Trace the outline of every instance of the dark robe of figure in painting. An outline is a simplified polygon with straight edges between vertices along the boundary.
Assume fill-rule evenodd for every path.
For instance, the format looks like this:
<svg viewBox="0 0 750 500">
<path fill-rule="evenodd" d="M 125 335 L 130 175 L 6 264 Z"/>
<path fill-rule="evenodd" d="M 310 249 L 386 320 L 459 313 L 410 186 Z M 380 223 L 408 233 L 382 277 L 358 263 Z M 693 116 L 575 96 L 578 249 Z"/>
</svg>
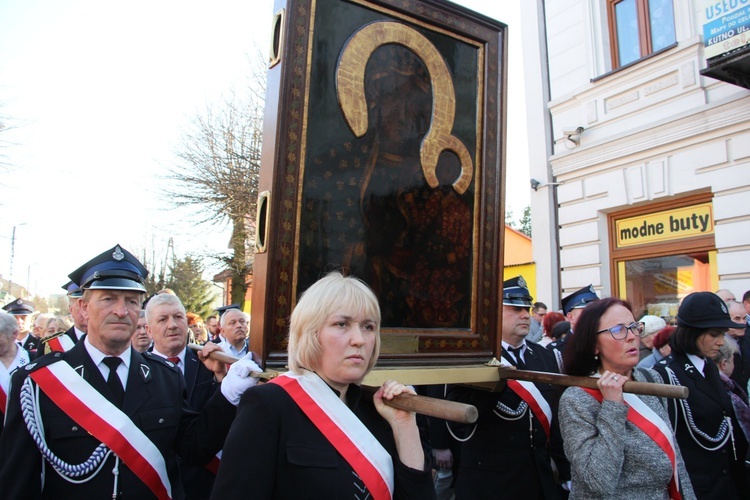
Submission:
<svg viewBox="0 0 750 500">
<path fill-rule="evenodd" d="M 302 215 L 302 239 L 299 289 L 303 290 L 324 272 L 335 267 L 344 267 L 363 279 L 373 288 L 383 308 L 382 326 L 387 327 L 468 327 L 470 311 L 473 185 L 464 194 L 458 194 L 451 185 L 461 171 L 458 159 L 453 153 L 443 153 L 437 167 L 438 187 L 431 188 L 425 179 L 420 158 L 420 145 L 429 128 L 433 102 L 432 88 L 426 68 L 417 56 L 403 46 L 387 45 L 375 51 L 366 68 L 366 94 L 369 110 L 370 129 L 365 136 L 325 150 L 309 162 L 306 168 Z"/>
</svg>

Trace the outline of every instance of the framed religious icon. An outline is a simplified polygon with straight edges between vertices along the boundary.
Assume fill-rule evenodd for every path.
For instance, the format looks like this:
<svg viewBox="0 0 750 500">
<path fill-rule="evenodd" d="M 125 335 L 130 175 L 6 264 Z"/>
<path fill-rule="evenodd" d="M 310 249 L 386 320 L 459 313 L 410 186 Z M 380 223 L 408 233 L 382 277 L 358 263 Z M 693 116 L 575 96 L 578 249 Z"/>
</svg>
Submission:
<svg viewBox="0 0 750 500">
<path fill-rule="evenodd" d="M 485 361 L 499 352 L 499 291 L 502 287 L 505 82 L 506 26 L 450 3 L 436 0 L 289 0 L 277 2 L 265 117 L 253 293 L 251 345 L 271 367 L 284 364 L 288 319 L 299 295 L 324 274 L 336 270 L 359 277 L 373 289 L 380 303 L 382 347 L 379 365 L 449 364 Z"/>
</svg>

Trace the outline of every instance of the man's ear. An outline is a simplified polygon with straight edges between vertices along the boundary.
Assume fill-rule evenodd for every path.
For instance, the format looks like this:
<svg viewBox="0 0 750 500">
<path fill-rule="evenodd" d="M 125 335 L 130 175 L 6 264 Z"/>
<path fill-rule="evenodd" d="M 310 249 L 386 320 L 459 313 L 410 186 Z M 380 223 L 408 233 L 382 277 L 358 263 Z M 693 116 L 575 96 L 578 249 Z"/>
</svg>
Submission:
<svg viewBox="0 0 750 500">
<path fill-rule="evenodd" d="M 82 298 L 78 298 L 78 305 L 81 311 L 82 316 L 87 320 L 89 319 L 88 310 L 87 311 L 88 302 L 83 300 Z"/>
</svg>

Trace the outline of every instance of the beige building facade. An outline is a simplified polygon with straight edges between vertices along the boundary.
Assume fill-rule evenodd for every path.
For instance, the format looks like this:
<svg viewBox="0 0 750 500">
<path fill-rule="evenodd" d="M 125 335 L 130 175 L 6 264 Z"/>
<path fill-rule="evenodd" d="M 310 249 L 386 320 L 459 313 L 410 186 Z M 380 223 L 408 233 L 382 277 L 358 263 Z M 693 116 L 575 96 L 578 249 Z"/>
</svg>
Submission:
<svg viewBox="0 0 750 500">
<path fill-rule="evenodd" d="M 750 91 L 742 86 L 717 80 L 701 73 L 707 66 L 704 30 L 720 22 L 720 16 L 708 20 L 707 3 L 697 0 L 533 0 L 522 5 L 527 110 L 531 177 L 540 182 L 531 196 L 534 260 L 537 264 L 537 288 L 558 299 L 590 283 L 601 296 L 618 295 L 632 301 L 637 315 L 648 313 L 672 317 L 681 298 L 693 291 L 729 288 L 739 299 L 750 287 Z"/>
</svg>

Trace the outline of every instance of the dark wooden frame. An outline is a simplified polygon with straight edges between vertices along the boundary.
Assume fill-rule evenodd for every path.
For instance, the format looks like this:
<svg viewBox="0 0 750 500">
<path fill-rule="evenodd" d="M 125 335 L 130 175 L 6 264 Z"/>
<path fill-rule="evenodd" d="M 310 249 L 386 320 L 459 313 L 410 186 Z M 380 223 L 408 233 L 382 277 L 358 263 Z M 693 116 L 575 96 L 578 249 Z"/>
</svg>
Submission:
<svg viewBox="0 0 750 500">
<path fill-rule="evenodd" d="M 472 317 L 468 329 L 383 330 L 384 343 L 415 340 L 416 352 L 389 354 L 387 348 L 381 355 L 379 365 L 451 364 L 485 362 L 500 352 L 499 292 L 502 286 L 503 223 L 504 219 L 505 145 L 507 30 L 502 24 L 443 0 L 339 0 L 346 3 L 373 10 L 424 30 L 435 30 L 477 46 L 483 66 L 477 69 L 480 83 L 480 95 L 475 168 L 474 241 L 472 292 Z M 309 69 L 313 37 L 310 28 L 318 0 L 276 0 L 275 13 L 283 12 L 280 62 L 269 69 L 259 191 L 270 193 L 259 208 L 266 231 L 259 231 L 260 246 L 267 250 L 255 255 L 250 344 L 269 366 L 283 366 L 286 360 L 286 337 L 289 317 L 301 290 L 296 289 L 296 266 L 299 249 L 299 208 L 306 127 Z"/>
</svg>

